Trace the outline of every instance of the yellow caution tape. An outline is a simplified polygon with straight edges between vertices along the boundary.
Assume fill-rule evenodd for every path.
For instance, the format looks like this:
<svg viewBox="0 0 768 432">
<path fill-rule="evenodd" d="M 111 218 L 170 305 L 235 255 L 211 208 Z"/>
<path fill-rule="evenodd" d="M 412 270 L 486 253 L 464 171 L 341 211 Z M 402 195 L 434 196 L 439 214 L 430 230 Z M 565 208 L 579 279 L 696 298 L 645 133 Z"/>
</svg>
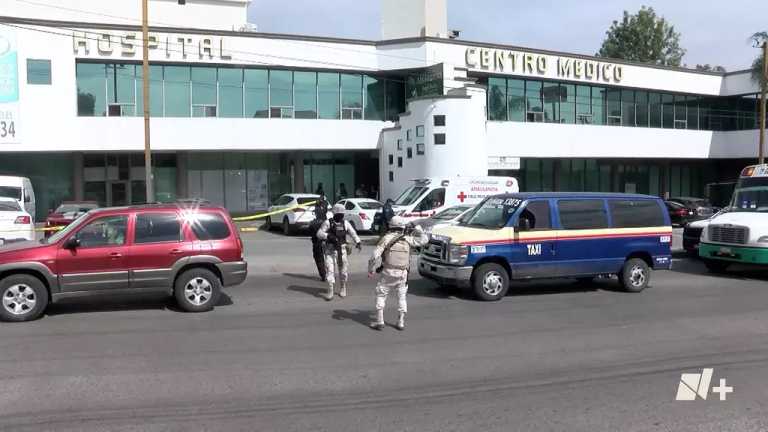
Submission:
<svg viewBox="0 0 768 432">
<path fill-rule="evenodd" d="M 307 203 L 271 212 L 254 215 L 235 218 L 233 218 L 234 221 L 239 222 L 256 220 L 277 214 L 286 213 L 284 212 L 292 211 L 298 208 L 304 208 L 309 207 L 315 205 L 319 201 L 313 201 Z"/>
</svg>

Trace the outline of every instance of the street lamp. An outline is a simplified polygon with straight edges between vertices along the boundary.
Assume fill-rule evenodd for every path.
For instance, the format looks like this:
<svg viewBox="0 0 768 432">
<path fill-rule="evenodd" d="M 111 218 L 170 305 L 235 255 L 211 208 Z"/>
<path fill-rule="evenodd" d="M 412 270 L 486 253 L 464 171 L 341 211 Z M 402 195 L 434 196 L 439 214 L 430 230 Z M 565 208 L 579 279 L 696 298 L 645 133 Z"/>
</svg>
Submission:
<svg viewBox="0 0 768 432">
<path fill-rule="evenodd" d="M 760 120 L 759 150 L 758 155 L 760 164 L 764 164 L 764 149 L 765 141 L 766 119 L 766 99 L 768 83 L 768 35 L 763 33 L 753 35 L 753 47 L 758 48 L 762 48 L 763 52 L 763 67 L 761 79 Z"/>
</svg>

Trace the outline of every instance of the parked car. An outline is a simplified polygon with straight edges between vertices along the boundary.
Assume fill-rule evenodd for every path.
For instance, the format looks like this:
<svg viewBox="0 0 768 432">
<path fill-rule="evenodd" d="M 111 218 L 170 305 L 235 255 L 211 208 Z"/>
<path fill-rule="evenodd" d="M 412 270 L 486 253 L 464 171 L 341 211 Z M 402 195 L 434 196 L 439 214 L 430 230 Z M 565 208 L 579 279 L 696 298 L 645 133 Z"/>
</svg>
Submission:
<svg viewBox="0 0 768 432">
<path fill-rule="evenodd" d="M 352 226 L 357 231 L 371 231 L 375 215 L 384 205 L 380 202 L 372 199 L 364 198 L 352 198 L 343 200 L 336 203 L 345 206 L 345 218 Z"/>
<path fill-rule="evenodd" d="M 15 176 L 0 176 L 0 197 L 15 199 L 21 208 L 25 210 L 32 218 L 32 222 L 35 223 L 36 203 L 35 193 L 31 182 L 28 178 Z"/>
<path fill-rule="evenodd" d="M 89 211 L 99 207 L 98 203 L 94 201 L 69 202 L 65 201 L 49 214 L 45 224 L 46 228 L 62 228 L 68 225 L 82 215 Z M 53 233 L 53 230 L 45 230 L 45 236 L 48 237 Z"/>
<path fill-rule="evenodd" d="M 34 240 L 34 226 L 31 215 L 22 208 L 18 200 L 11 198 L 0 198 L 0 246 L 13 242 Z"/>
<path fill-rule="evenodd" d="M 711 219 L 712 218 L 708 218 L 691 222 L 685 225 L 683 231 L 683 248 L 689 255 L 698 257 L 698 251 L 702 232 L 708 225 Z"/>
<path fill-rule="evenodd" d="M 714 208 L 708 200 L 703 198 L 685 197 L 675 197 L 666 201 L 670 214 L 673 225 L 682 226 L 693 221 L 698 220 L 705 219 L 712 216 L 718 209 Z"/>
<path fill-rule="evenodd" d="M 221 207 L 205 206 L 188 207 L 176 204 L 154 204 L 139 206 L 97 209 L 84 214 L 62 230 L 39 242 L 24 242 L 0 248 L 0 319 L 7 321 L 27 321 L 39 317 L 50 303 L 66 298 L 102 295 L 137 294 L 151 291 L 164 292 L 175 297 L 178 304 L 184 311 L 199 312 L 211 310 L 216 304 L 222 288 L 242 283 L 248 274 L 243 252 L 243 245 L 236 228 L 227 211 Z"/>
<path fill-rule="evenodd" d="M 555 278 L 573 278 L 586 284 L 596 277 L 615 275 L 625 291 L 640 292 L 648 286 L 653 270 L 670 270 L 672 263 L 671 251 L 672 231 L 668 215 L 660 198 L 645 195 L 606 193 L 550 193 L 542 192 L 499 195 L 487 198 L 457 225 L 433 229 L 429 243 L 422 249 L 418 266 L 419 274 L 442 285 L 470 287 L 478 299 L 487 301 L 500 300 L 508 291 L 510 281 Z"/>
<path fill-rule="evenodd" d="M 307 229 L 309 225 L 314 219 L 314 206 L 302 206 L 316 201 L 320 199 L 320 195 L 295 193 L 280 196 L 268 210 L 269 213 L 290 209 L 286 211 L 267 217 L 265 221 L 265 228 L 269 230 L 273 229 L 278 220 L 285 235 L 290 235 L 300 230 Z"/>
<path fill-rule="evenodd" d="M 429 218 L 421 219 L 414 222 L 414 224 L 422 227 L 428 234 L 435 228 L 445 226 L 453 225 L 457 224 L 460 219 L 476 206 L 471 205 L 459 205 L 444 209 L 433 216 Z"/>
</svg>

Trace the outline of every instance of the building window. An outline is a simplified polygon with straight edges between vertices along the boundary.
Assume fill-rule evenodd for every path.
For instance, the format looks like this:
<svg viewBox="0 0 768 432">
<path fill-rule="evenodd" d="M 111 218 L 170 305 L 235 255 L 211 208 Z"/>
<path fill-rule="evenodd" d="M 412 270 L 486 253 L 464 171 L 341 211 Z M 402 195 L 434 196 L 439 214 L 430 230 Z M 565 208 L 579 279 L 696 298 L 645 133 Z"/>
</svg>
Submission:
<svg viewBox="0 0 768 432">
<path fill-rule="evenodd" d="M 526 106 L 526 121 L 531 122 L 544 122 L 544 117 L 542 95 L 543 86 L 541 81 L 526 80 L 525 84 Z"/>
<path fill-rule="evenodd" d="M 192 117 L 216 117 L 217 113 L 217 69 L 212 67 L 191 67 L 192 98 Z"/>
<path fill-rule="evenodd" d="M 433 118 L 433 122 L 434 126 L 439 127 L 447 126 L 446 125 L 446 116 L 444 115 L 434 115 Z"/>
<path fill-rule="evenodd" d="M 390 182 L 394 182 L 394 175 L 393 171 L 389 171 L 388 175 L 389 181 Z"/>
<path fill-rule="evenodd" d="M 407 150 L 407 158 L 410 159 L 413 157 L 413 151 L 412 147 L 408 147 Z"/>
<path fill-rule="evenodd" d="M 506 81 L 504 78 L 490 77 L 488 80 L 488 100 L 487 104 L 488 114 L 488 119 L 494 121 L 503 121 L 507 120 L 507 92 Z"/>
<path fill-rule="evenodd" d="M 403 150 L 403 140 L 401 139 L 397 139 L 397 150 L 399 151 Z"/>
<path fill-rule="evenodd" d="M 403 164 L 403 160 L 402 156 L 399 156 L 398 159 L 398 165 L 397 163 L 398 168 L 402 168 Z"/>
<path fill-rule="evenodd" d="M 244 105 L 245 111 L 245 117 L 252 118 L 268 118 L 270 113 L 269 108 L 269 78 L 267 70 L 257 69 L 244 69 L 244 93 L 245 101 Z"/>
<path fill-rule="evenodd" d="M 281 70 L 270 70 L 269 75 L 270 97 L 270 117 L 275 118 L 293 118 L 294 111 L 293 90 L 293 72 Z"/>
<path fill-rule="evenodd" d="M 314 72 L 297 72 L 294 73 L 294 84 L 295 118 L 308 119 L 315 119 L 318 117 L 317 112 L 317 74 Z"/>
<path fill-rule="evenodd" d="M 393 165 L 394 163 L 394 156 L 391 154 L 389 154 L 388 157 L 388 161 L 389 165 Z"/>
<path fill-rule="evenodd" d="M 243 70 L 239 68 L 218 68 L 219 99 L 218 111 L 219 117 L 238 118 L 243 118 Z"/>
<path fill-rule="evenodd" d="M 607 122 L 606 124 L 614 126 L 620 126 L 622 119 L 621 90 L 612 88 L 607 90 L 606 95 L 606 104 Z"/>
<path fill-rule="evenodd" d="M 362 75 L 342 74 L 341 79 L 342 119 L 353 119 L 358 120 L 363 118 L 363 103 L 362 80 Z"/>
<path fill-rule="evenodd" d="M 424 155 L 425 153 L 425 146 L 423 143 L 420 143 L 416 144 L 416 149 L 417 155 Z"/>
<path fill-rule="evenodd" d="M 436 133 L 438 134 L 434 134 L 434 144 L 437 145 L 445 145 L 446 143 L 446 134 L 444 133 Z"/>
<path fill-rule="evenodd" d="M 318 73 L 318 104 L 319 118 L 324 119 L 340 119 L 340 96 L 339 73 Z"/>
<path fill-rule="evenodd" d="M 424 127 L 423 125 L 421 126 L 417 126 L 416 129 L 416 137 L 424 137 Z"/>
<path fill-rule="evenodd" d="M 191 105 L 190 98 L 191 93 L 190 84 L 190 68 L 186 66 L 164 66 L 164 95 L 165 117 L 191 117 L 190 107 Z"/>
<path fill-rule="evenodd" d="M 51 85 L 52 81 L 51 65 L 51 61 L 42 59 L 27 59 L 27 83 L 33 85 Z"/>
<path fill-rule="evenodd" d="M 410 142 L 411 140 L 412 142 L 412 130 L 410 129 L 409 128 L 406 132 L 406 140 Z"/>
<path fill-rule="evenodd" d="M 107 89 L 108 111 L 108 116 L 132 116 L 136 115 L 136 93 L 135 72 L 136 66 L 131 64 L 112 64 L 107 66 Z"/>
</svg>

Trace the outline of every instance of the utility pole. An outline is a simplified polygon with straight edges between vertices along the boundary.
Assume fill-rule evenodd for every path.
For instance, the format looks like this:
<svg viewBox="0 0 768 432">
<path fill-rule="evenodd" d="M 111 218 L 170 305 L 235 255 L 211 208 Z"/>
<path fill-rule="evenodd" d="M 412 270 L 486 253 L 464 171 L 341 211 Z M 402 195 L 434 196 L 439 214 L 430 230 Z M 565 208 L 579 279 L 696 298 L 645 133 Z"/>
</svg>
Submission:
<svg viewBox="0 0 768 432">
<path fill-rule="evenodd" d="M 760 117 L 759 158 L 759 163 L 764 164 L 764 149 L 765 143 L 766 121 L 766 98 L 768 91 L 768 38 L 762 42 L 763 54 L 763 67 L 761 83 Z"/>
<path fill-rule="evenodd" d="M 150 203 L 155 202 L 153 182 L 151 149 L 150 138 L 150 111 L 149 72 L 148 22 L 148 0 L 142 0 L 142 49 L 143 53 L 142 70 L 143 111 L 144 123 L 144 148 L 145 170 L 146 198 L 146 202 Z"/>
</svg>

